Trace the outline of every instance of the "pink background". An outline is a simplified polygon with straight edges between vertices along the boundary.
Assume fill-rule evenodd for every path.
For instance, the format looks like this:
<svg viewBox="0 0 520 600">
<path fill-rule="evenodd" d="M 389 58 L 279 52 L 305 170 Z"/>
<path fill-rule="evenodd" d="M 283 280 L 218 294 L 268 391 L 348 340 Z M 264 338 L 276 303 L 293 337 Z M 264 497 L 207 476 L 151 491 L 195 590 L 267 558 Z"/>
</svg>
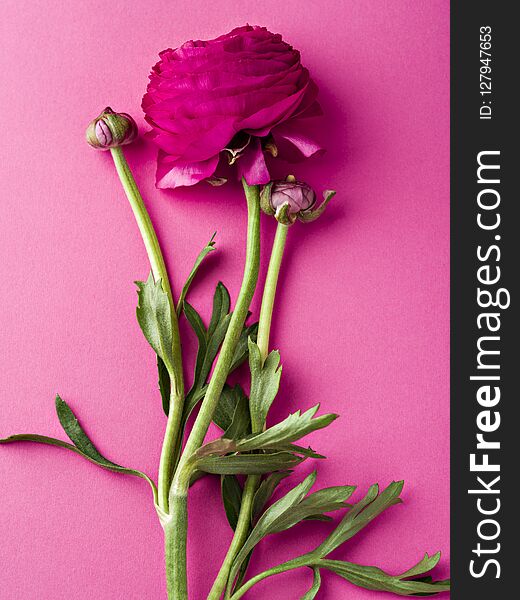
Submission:
<svg viewBox="0 0 520 600">
<path fill-rule="evenodd" d="M 318 487 L 342 483 L 359 484 L 358 499 L 371 483 L 405 478 L 404 505 L 392 509 L 336 553 L 336 557 L 380 566 L 393 572 L 411 565 L 425 552 L 445 551 L 438 575 L 447 576 L 449 559 L 448 314 L 449 158 L 449 9 L 447 0 L 350 1 L 250 0 L 217 2 L 150 0 L 139 2 L 3 0 L 1 24 L 3 89 L 0 98 L 2 199 L 0 206 L 2 279 L 0 388 L 1 406 L 0 436 L 25 431 L 63 437 L 52 407 L 56 391 L 69 402 L 102 452 L 115 461 L 155 474 L 165 422 L 156 388 L 155 360 L 135 321 L 136 292 L 132 281 L 148 276 L 146 255 L 108 155 L 92 151 L 83 141 L 84 127 L 106 104 L 133 114 L 144 132 L 140 101 L 158 51 L 188 39 L 213 37 L 245 22 L 265 25 L 298 47 L 320 87 L 325 116 L 321 133 L 329 154 L 296 167 L 295 173 L 321 188 L 337 188 L 338 196 L 320 222 L 291 229 L 272 337 L 284 363 L 283 387 L 272 413 L 272 421 L 321 400 L 324 409 L 343 415 L 330 429 L 312 435 L 312 445 L 330 458 L 318 464 L 307 462 L 292 479 L 293 484 L 316 466 L 319 470 Z M 64 451 L 30 444 L 0 448 L 0 563 L 2 567 L 1 600 L 119 599 L 154 600 L 165 597 L 162 536 L 145 482 L 106 472 Z M 217 229 L 217 246 L 190 298 L 207 317 L 209 297 L 219 277 L 236 297 L 242 268 L 245 210 L 236 185 L 215 190 L 205 186 L 171 193 L 154 190 L 154 150 L 143 140 L 127 152 L 163 244 L 177 294 L 197 252 Z M 209 479 L 197 485 L 191 496 L 190 573 L 193 600 L 204 598 L 231 536 L 218 495 L 218 481 Z M 257 553 L 252 572 L 311 548 L 331 529 L 329 524 L 307 524 L 270 538 Z M 297 599 L 309 586 L 310 573 L 299 571 L 258 584 L 248 599 Z M 332 574 L 325 574 L 320 598 L 365 600 L 385 595 L 357 589 Z M 263 272 L 274 223 L 264 218 Z M 194 350 L 194 340 L 184 327 L 186 350 Z"/>
</svg>

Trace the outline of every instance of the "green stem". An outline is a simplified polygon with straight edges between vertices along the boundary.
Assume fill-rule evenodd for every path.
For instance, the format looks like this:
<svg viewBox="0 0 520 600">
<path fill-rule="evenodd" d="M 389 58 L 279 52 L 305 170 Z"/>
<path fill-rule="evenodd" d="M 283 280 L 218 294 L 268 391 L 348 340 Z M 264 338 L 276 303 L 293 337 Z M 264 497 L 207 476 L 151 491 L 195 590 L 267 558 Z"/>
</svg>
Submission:
<svg viewBox="0 0 520 600">
<path fill-rule="evenodd" d="M 286 225 L 278 223 L 269 264 L 262 300 L 260 313 L 258 334 L 257 339 L 257 344 L 260 350 L 262 360 L 265 361 L 269 351 L 269 340 L 273 310 L 280 269 L 289 227 Z"/>
<path fill-rule="evenodd" d="M 312 555 L 308 554 L 278 565 L 259 574 L 250 579 L 231 596 L 230 595 L 230 600 L 238 600 L 244 596 L 246 592 L 250 590 L 255 584 L 271 576 L 279 574 L 302 567 L 310 566 L 310 565 L 317 561 Z"/>
<path fill-rule="evenodd" d="M 228 375 L 236 347 L 243 328 L 254 293 L 258 277 L 260 250 L 260 219 L 258 186 L 250 186 L 243 180 L 248 212 L 247 245 L 243 280 L 233 313 L 207 390 L 196 419 L 175 472 L 170 490 L 170 498 L 172 499 L 171 514 L 172 518 L 182 530 L 177 529 L 178 535 L 174 537 L 175 548 L 173 554 L 181 565 L 186 564 L 186 524 L 174 513 L 184 510 L 184 506 L 173 501 L 178 497 L 187 494 L 191 467 L 190 459 L 203 442 Z M 171 596 L 169 600 L 187 600 L 183 591 L 186 587 L 185 581 L 187 576 L 185 568 L 175 566 L 176 577 L 183 579 L 173 591 L 176 595 Z"/>
<path fill-rule="evenodd" d="M 235 558 L 245 542 L 249 534 L 251 523 L 251 514 L 254 497 L 260 480 L 259 475 L 252 475 L 247 478 L 244 488 L 241 506 L 233 538 L 223 563 L 216 578 L 209 594 L 206 600 L 219 600 L 227 585 L 230 572 Z"/>
<path fill-rule="evenodd" d="M 257 342 L 263 362 L 269 353 L 269 341 L 274 303 L 281 264 L 287 238 L 288 226 L 278 223 L 265 282 L 261 305 Z M 260 480 L 260 476 L 252 475 L 247 478 L 244 488 L 238 520 L 232 541 L 207 600 L 218 600 L 226 587 L 234 559 L 242 547 L 249 534 L 251 523 L 251 510 L 253 502 Z M 265 424 L 252 422 L 252 433 L 262 432 Z"/>
<path fill-rule="evenodd" d="M 174 362 L 170 375 L 172 382 L 172 389 L 170 409 L 160 460 L 158 480 L 158 504 L 163 511 L 168 512 L 168 494 L 173 472 L 174 451 L 179 431 L 182 414 L 184 398 L 184 389 L 181 348 L 178 320 L 167 270 L 158 239 L 143 200 L 121 147 L 110 149 L 115 166 L 123 187 L 132 209 L 144 243 L 150 263 L 153 276 L 156 281 L 160 280 L 163 288 L 169 299 L 171 313 L 173 342 L 172 347 Z"/>
<path fill-rule="evenodd" d="M 167 588 L 168 599 L 188 599 L 186 571 L 187 573 L 186 552 L 181 549 L 186 547 L 188 518 L 187 509 L 187 493 L 183 493 L 170 496 L 170 507 L 172 518 L 166 524 L 164 529 L 165 533 L 165 544 L 166 566 Z"/>
</svg>

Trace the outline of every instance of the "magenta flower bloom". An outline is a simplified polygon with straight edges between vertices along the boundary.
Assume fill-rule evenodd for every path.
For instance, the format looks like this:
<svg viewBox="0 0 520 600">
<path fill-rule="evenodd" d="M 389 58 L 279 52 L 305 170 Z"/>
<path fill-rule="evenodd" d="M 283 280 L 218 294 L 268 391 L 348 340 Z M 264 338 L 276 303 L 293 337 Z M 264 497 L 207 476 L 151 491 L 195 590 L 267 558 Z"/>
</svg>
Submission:
<svg viewBox="0 0 520 600">
<path fill-rule="evenodd" d="M 193 185 L 204 179 L 214 177 L 222 154 L 226 154 L 230 164 L 236 164 L 238 177 L 244 177 L 249 185 L 268 183 L 270 177 L 265 158 L 266 151 L 276 156 L 281 149 L 285 155 L 289 146 L 302 157 L 308 157 L 320 150 L 319 146 L 303 133 L 303 119 L 321 114 L 316 98 L 317 87 L 300 61 L 300 53 L 282 40 L 281 35 L 270 33 L 266 28 L 246 25 L 211 41 L 189 41 L 175 50 L 169 49 L 160 53 L 160 60 L 152 69 L 150 80 L 142 105 L 147 122 L 152 126 L 151 136 L 159 149 L 156 187 L 167 188 Z"/>
</svg>

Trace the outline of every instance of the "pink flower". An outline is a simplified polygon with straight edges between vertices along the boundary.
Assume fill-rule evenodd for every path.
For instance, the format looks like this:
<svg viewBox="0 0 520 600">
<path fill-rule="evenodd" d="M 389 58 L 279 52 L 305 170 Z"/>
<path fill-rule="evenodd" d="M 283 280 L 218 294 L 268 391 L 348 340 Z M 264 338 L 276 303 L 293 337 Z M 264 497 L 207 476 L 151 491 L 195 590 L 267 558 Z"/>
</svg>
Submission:
<svg viewBox="0 0 520 600">
<path fill-rule="evenodd" d="M 280 35 L 270 33 L 266 28 L 246 25 L 211 41 L 188 41 L 176 50 L 169 49 L 160 53 L 160 60 L 152 69 L 150 80 L 142 105 L 147 122 L 152 126 L 151 136 L 159 149 L 156 187 L 167 188 L 193 185 L 204 179 L 214 177 L 222 152 L 226 153 L 230 164 L 236 163 L 238 177 L 243 176 L 250 185 L 267 183 L 270 179 L 264 152 L 277 156 L 279 148 L 290 147 L 297 150 L 299 157 L 308 157 L 319 151 L 320 147 L 303 133 L 302 119 L 321 114 L 317 100 L 317 87 L 310 77 L 308 70 L 301 65 L 299 52 L 283 41 Z"/>
</svg>

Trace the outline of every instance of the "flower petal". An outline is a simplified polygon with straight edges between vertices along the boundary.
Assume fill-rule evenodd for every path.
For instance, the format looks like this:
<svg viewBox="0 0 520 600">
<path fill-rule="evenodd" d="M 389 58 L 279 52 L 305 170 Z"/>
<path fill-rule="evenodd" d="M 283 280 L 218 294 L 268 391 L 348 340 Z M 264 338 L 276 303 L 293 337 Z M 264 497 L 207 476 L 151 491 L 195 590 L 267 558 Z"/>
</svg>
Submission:
<svg viewBox="0 0 520 600">
<path fill-rule="evenodd" d="M 303 125 L 296 119 L 279 125 L 272 132 L 277 147 L 281 147 L 281 153 L 288 161 L 296 161 L 301 160 L 302 156 L 308 158 L 325 150 L 307 134 L 302 131 Z M 286 146 L 289 144 L 293 147 L 293 151 Z M 298 152 L 293 152 L 295 148 Z"/>
<path fill-rule="evenodd" d="M 267 184 L 270 180 L 270 175 L 265 161 L 265 157 L 262 149 L 260 139 L 253 137 L 249 145 L 244 153 L 237 162 L 238 173 L 240 178 L 244 177 L 248 185 L 252 185 Z"/>
<path fill-rule="evenodd" d="M 174 188 L 184 186 L 192 186 L 214 174 L 218 164 L 219 158 L 218 154 L 205 161 L 195 162 L 188 162 L 170 157 L 163 152 L 159 151 L 157 172 L 156 177 L 156 187 L 161 189 Z"/>
</svg>

